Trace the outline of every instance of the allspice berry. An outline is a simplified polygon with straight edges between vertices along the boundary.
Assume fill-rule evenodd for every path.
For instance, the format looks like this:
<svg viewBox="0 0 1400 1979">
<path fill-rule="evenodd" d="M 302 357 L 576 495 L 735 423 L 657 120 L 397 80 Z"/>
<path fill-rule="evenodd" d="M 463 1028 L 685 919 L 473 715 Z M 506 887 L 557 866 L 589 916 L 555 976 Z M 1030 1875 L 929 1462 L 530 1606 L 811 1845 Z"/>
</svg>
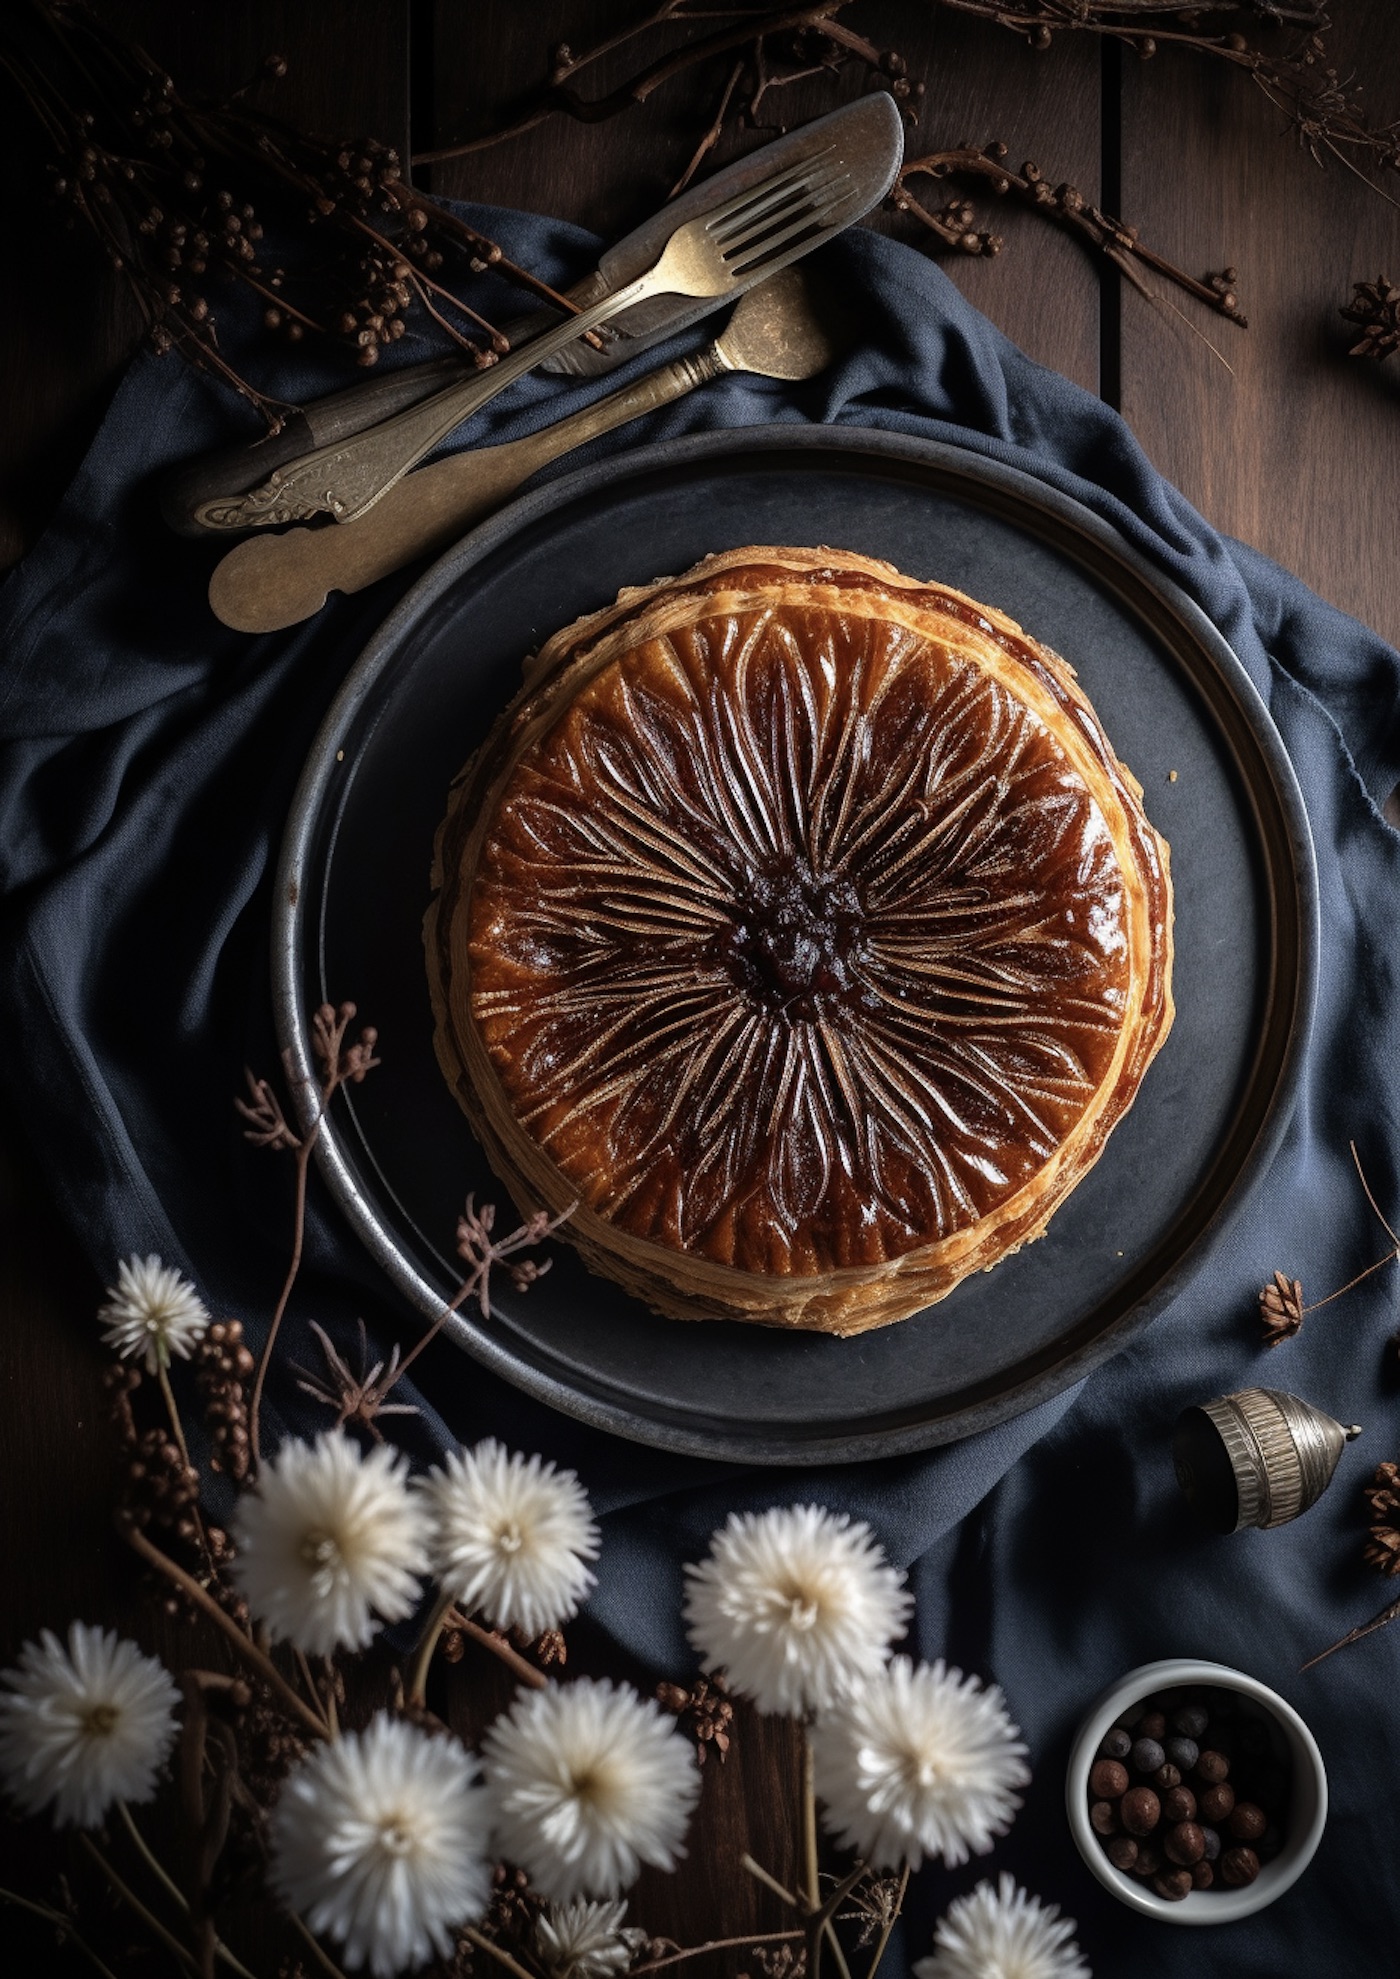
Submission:
<svg viewBox="0 0 1400 1979">
<path fill-rule="evenodd" d="M 1129 1773 L 1121 1763 L 1112 1759 L 1100 1759 L 1090 1770 L 1089 1783 L 1092 1793 L 1100 1800 L 1117 1799 L 1128 1790 L 1130 1783 Z"/>
<path fill-rule="evenodd" d="M 1169 1901 L 1180 1901 L 1189 1894 L 1193 1886 L 1192 1872 L 1187 1869 L 1178 1869 L 1159 1875 L 1154 1879 L 1153 1887 L 1157 1894 Z"/>
<path fill-rule="evenodd" d="M 1206 1750 L 1199 1754 L 1194 1769 L 1198 1779 L 1207 1784 L 1212 1785 L 1224 1781 L 1228 1776 L 1230 1768 L 1228 1759 L 1220 1752 L 1213 1750 Z"/>
<path fill-rule="evenodd" d="M 1203 1858 L 1205 1850 L 1204 1836 L 1200 1827 L 1192 1821 L 1182 1821 L 1173 1826 L 1164 1837 L 1162 1846 L 1169 1860 L 1181 1867 L 1188 1867 Z"/>
<path fill-rule="evenodd" d="M 1227 1782 L 1221 1782 L 1207 1788 L 1199 1797 L 1198 1812 L 1203 1822 L 1213 1825 L 1225 1822 L 1235 1808 L 1235 1795 L 1233 1787 Z"/>
<path fill-rule="evenodd" d="M 1131 1870 L 1137 1861 L 1139 1850 L 1139 1843 L 1127 1835 L 1116 1835 L 1106 1843 L 1105 1853 L 1114 1866 L 1123 1871 Z"/>
<path fill-rule="evenodd" d="M 1137 1859 L 1131 1873 L 1144 1879 L 1152 1877 L 1159 1873 L 1165 1866 L 1165 1858 L 1161 1849 L 1155 1841 L 1147 1840 L 1139 1844 Z"/>
<path fill-rule="evenodd" d="M 1149 1787 L 1139 1786 L 1133 1788 L 1123 1795 L 1119 1812 L 1124 1828 L 1133 1835 L 1144 1836 L 1151 1834 L 1160 1821 L 1161 1804 L 1157 1794 Z"/>
<path fill-rule="evenodd" d="M 1203 1858 L 1194 1864 L 1192 1870 L 1193 1886 L 1198 1889 L 1207 1889 L 1211 1887 L 1214 1881 L 1214 1870 L 1210 1862 Z"/>
<path fill-rule="evenodd" d="M 1138 1738 L 1159 1741 L 1164 1737 L 1167 1729 L 1166 1718 L 1160 1710 L 1152 1709 L 1143 1714 L 1138 1720 L 1135 1728 Z"/>
<path fill-rule="evenodd" d="M 1180 1769 L 1168 1760 L 1150 1776 L 1152 1784 L 1161 1792 L 1169 1791 L 1181 1785 L 1182 1775 Z"/>
<path fill-rule="evenodd" d="M 1111 1836 L 1118 1832 L 1120 1825 L 1118 1810 L 1114 1803 L 1108 1800 L 1099 1800 L 1092 1804 L 1090 1811 L 1090 1822 L 1096 1833 L 1104 1837 Z"/>
<path fill-rule="evenodd" d="M 1162 1796 L 1162 1816 L 1168 1823 L 1193 1822 L 1197 1813 L 1197 1802 L 1194 1793 L 1185 1785 L 1178 1785 Z"/>
<path fill-rule="evenodd" d="M 1099 1748 L 1099 1758 L 1121 1761 L 1125 1760 L 1131 1751 L 1133 1741 L 1127 1730 L 1121 1727 L 1115 1727 L 1106 1734 Z"/>
<path fill-rule="evenodd" d="M 1240 1801 L 1235 1806 L 1228 1820 L 1229 1833 L 1236 1841 L 1251 1842 L 1258 1840 L 1264 1833 L 1268 1825 L 1267 1818 L 1262 1809 L 1255 1804 L 1247 1801 Z"/>
<path fill-rule="evenodd" d="M 1231 1887 L 1241 1887 L 1252 1883 L 1259 1874 L 1260 1862 L 1254 1850 L 1246 1846 L 1237 1846 L 1226 1851 L 1220 1859 L 1219 1870 L 1222 1880 Z"/>
<path fill-rule="evenodd" d="M 1132 1747 L 1130 1764 L 1137 1774 L 1154 1774 L 1165 1764 L 1166 1756 L 1162 1745 L 1155 1739 L 1139 1736 Z"/>
</svg>

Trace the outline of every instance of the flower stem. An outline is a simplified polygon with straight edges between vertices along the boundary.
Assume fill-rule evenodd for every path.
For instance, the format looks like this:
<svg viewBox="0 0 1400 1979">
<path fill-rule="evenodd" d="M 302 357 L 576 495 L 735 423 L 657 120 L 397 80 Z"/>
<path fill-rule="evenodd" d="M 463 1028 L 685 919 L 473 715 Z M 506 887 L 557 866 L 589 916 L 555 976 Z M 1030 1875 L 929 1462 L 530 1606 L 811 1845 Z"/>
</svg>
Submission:
<svg viewBox="0 0 1400 1979">
<path fill-rule="evenodd" d="M 71 1919 L 62 1913 L 0 1885 L 0 1902 L 7 1903 L 48 1921 L 70 1942 L 84 1954 L 103 1979 L 116 1979 L 111 1969 L 82 1937 L 76 1929 Z"/>
<path fill-rule="evenodd" d="M 196 1972 L 194 1957 L 147 1908 L 118 1874 L 86 1832 L 80 1832 L 78 1839 L 118 1898 L 128 1906 L 150 1932 L 191 1972 Z"/>
<path fill-rule="evenodd" d="M 117 1804 L 118 1811 L 133 1843 L 150 1870 L 186 1916 L 190 1915 L 190 1906 L 186 1897 L 158 1859 L 142 1835 L 126 1802 L 119 1800 Z M 214 1938 L 214 1955 L 241 1979 L 256 1978 L 216 1934 Z"/>
<path fill-rule="evenodd" d="M 641 1975 L 649 1974 L 705 1954 L 731 1948 L 745 1948 L 798 1941 L 806 1934 L 800 1929 L 786 1931 L 754 1934 L 715 1940 L 673 1952 L 643 1965 L 630 1968 L 629 1979 L 641 1979 Z"/>
<path fill-rule="evenodd" d="M 866 1979 L 874 1979 L 890 1939 L 894 1925 L 901 1914 L 910 1876 L 910 1865 L 906 1862 L 903 1868 L 897 1896 L 888 1921 L 883 1927 L 866 1974 Z"/>
<path fill-rule="evenodd" d="M 342 1968 L 331 1958 L 299 1915 L 291 1910 L 287 1915 L 294 1928 L 330 1979 L 347 1979 Z"/>
<path fill-rule="evenodd" d="M 175 1441 L 186 1470 L 194 1470 L 169 1374 L 167 1362 L 163 1359 L 158 1363 L 157 1377 L 165 1403 Z M 213 1576 L 214 1566 L 203 1517 L 197 1494 L 191 1508 L 192 1517 L 198 1533 L 200 1549 L 207 1571 Z"/>
<path fill-rule="evenodd" d="M 310 1709 L 273 1664 L 197 1581 L 154 1545 L 128 1518 L 118 1516 L 118 1531 L 146 1563 L 165 1575 L 228 1637 L 241 1657 L 269 1687 L 285 1711 L 318 1739 L 326 1739 L 329 1729 L 324 1719 Z"/>
<path fill-rule="evenodd" d="M 536 1689 L 547 1688 L 550 1680 L 545 1673 L 522 1657 L 502 1635 L 485 1627 L 458 1611 L 451 1613 L 452 1626 L 470 1637 L 499 1658 L 518 1679 Z"/>
<path fill-rule="evenodd" d="M 268 1368 L 285 1312 L 300 1269 L 304 1245 L 309 1163 L 334 1083 L 321 1096 L 315 1119 L 303 1134 L 295 1150 L 295 1183 L 293 1240 L 290 1261 L 257 1366 L 249 1404 L 250 1449 L 254 1476 L 261 1463 L 260 1422 L 263 1391 Z"/>
<path fill-rule="evenodd" d="M 462 1934 L 474 1947 L 487 1953 L 518 1979 L 534 1979 L 532 1975 L 505 1950 L 482 1935 L 473 1927 L 467 1926 Z"/>
<path fill-rule="evenodd" d="M 752 1876 L 784 1901 L 790 1908 L 797 1909 L 801 1908 L 798 1898 L 748 1853 L 741 1856 L 741 1866 Z"/>
<path fill-rule="evenodd" d="M 167 1409 L 173 1434 L 183 1462 L 187 1469 L 193 1468 L 167 1366 L 162 1359 L 157 1366 L 157 1378 Z"/>
<path fill-rule="evenodd" d="M 802 1787 L 803 1843 L 807 1902 L 813 1910 L 819 1909 L 821 1904 L 819 1880 L 816 1805 L 814 1778 L 814 1759 L 809 1727 L 804 1724 L 802 1746 Z"/>
<path fill-rule="evenodd" d="M 410 1680 L 408 1702 L 410 1706 L 421 1707 L 425 1702 L 429 1668 L 447 1616 L 455 1605 L 452 1593 L 442 1590 L 429 1617 L 416 1653 Z"/>
<path fill-rule="evenodd" d="M 123 1799 L 116 1803 L 120 1817 L 136 1849 L 157 1879 L 182 1909 L 188 1911 L 188 1904 L 184 1895 L 155 1855 L 140 1832 L 128 1805 Z"/>
</svg>

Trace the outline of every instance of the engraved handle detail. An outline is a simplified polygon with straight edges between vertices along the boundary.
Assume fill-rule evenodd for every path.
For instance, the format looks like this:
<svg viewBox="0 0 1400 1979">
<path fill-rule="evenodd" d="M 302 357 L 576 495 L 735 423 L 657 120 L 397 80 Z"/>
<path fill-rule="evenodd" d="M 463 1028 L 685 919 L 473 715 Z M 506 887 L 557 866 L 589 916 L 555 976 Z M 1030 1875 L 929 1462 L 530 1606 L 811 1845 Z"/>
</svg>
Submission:
<svg viewBox="0 0 1400 1979">
<path fill-rule="evenodd" d="M 320 609 L 330 591 L 354 592 L 455 540 L 466 528 L 510 498 L 525 479 L 551 461 L 609 431 L 681 397 L 730 368 L 713 345 L 698 354 L 681 357 L 535 435 L 498 447 L 465 452 L 423 468 L 398 483 L 362 522 L 339 528 L 295 528 L 280 536 L 258 536 L 230 550 L 212 574 L 209 597 L 216 616 L 236 630 L 268 633 L 301 622 Z"/>
</svg>

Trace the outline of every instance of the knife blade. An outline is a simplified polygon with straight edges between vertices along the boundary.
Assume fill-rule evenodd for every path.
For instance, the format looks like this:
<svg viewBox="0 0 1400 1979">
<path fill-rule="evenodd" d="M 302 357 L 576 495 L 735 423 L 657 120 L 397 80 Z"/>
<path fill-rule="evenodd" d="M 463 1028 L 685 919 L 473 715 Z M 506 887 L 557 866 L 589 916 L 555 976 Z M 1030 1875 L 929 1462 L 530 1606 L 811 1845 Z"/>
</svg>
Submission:
<svg viewBox="0 0 1400 1979">
<path fill-rule="evenodd" d="M 169 473 L 158 492 L 162 515 L 171 528 L 184 535 L 206 538 L 212 530 L 196 516 L 211 503 L 243 496 L 304 455 L 358 434 L 470 374 L 471 367 L 451 353 L 420 365 L 402 367 L 313 402 L 292 415 L 279 433 L 196 458 Z M 885 197 L 902 157 L 903 123 L 894 98 L 878 91 L 776 139 L 691 188 L 605 252 L 595 270 L 564 293 L 583 310 L 625 286 L 652 265 L 675 227 L 829 147 L 834 134 L 853 156 L 888 157 L 887 179 L 872 204 Z M 600 376 L 702 318 L 712 304 L 678 296 L 656 296 L 633 306 L 600 331 L 601 350 L 579 339 L 544 362 L 540 369 L 580 376 Z M 539 336 L 559 322 L 560 313 L 546 306 L 501 327 L 514 346 Z M 743 283 L 732 292 L 737 297 L 751 284 Z"/>
</svg>

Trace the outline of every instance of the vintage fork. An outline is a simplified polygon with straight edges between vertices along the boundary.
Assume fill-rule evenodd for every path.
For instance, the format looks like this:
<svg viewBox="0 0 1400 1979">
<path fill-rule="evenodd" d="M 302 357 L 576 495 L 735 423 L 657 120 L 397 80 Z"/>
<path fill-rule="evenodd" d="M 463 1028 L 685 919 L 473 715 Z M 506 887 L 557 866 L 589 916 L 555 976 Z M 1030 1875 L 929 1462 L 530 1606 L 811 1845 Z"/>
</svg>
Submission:
<svg viewBox="0 0 1400 1979">
<path fill-rule="evenodd" d="M 677 229 L 652 268 L 636 280 L 514 351 L 495 365 L 338 444 L 318 449 L 274 472 L 265 482 L 241 495 L 214 499 L 196 514 L 203 526 L 228 529 L 281 524 L 327 511 L 342 523 L 357 519 L 471 413 L 554 352 L 650 295 L 663 293 L 722 298 L 744 277 L 768 273 L 796 258 L 810 241 L 838 225 L 843 208 L 859 197 L 848 169 L 828 152 L 817 155 Z"/>
</svg>

